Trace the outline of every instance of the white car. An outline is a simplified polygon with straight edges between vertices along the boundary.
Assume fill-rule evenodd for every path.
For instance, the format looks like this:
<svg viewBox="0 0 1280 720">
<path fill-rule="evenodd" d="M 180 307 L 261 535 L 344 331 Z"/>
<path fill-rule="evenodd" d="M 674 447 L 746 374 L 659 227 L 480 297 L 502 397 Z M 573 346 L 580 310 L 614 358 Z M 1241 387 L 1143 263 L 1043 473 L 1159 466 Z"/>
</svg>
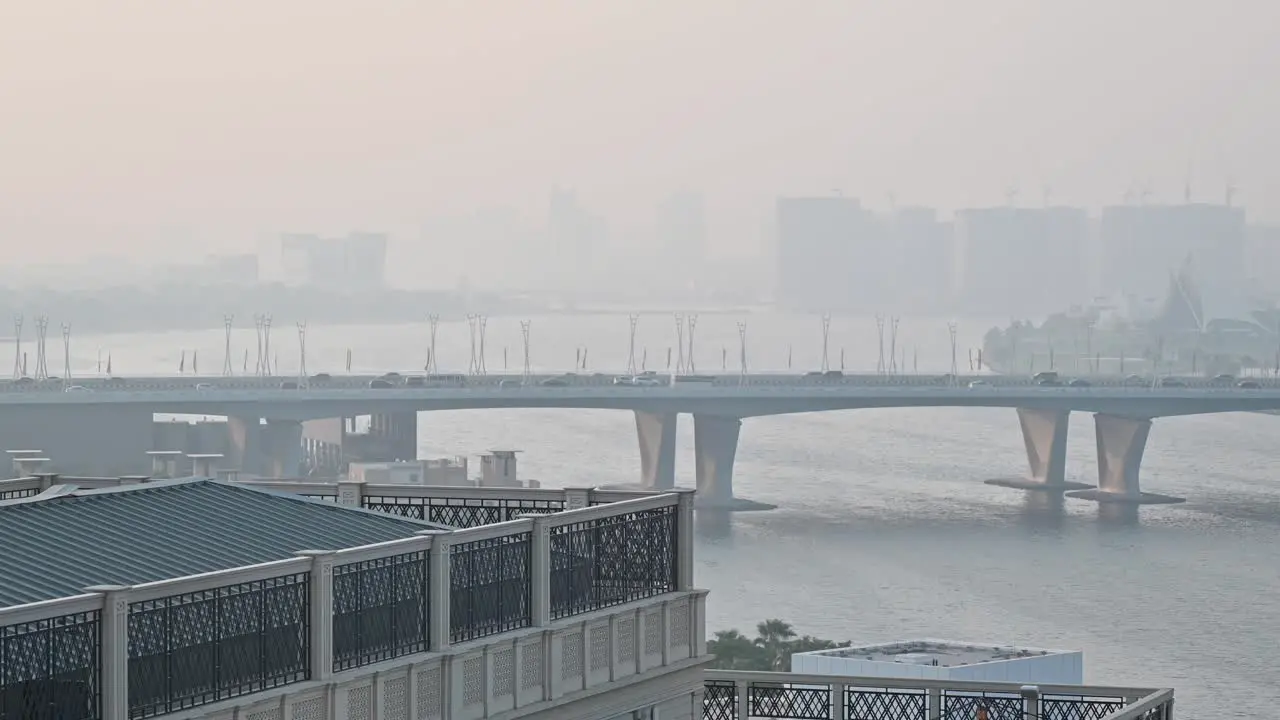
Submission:
<svg viewBox="0 0 1280 720">
<path fill-rule="evenodd" d="M 981 380 L 974 380 L 968 384 L 969 389 L 979 389 L 984 388 L 991 387 L 989 383 Z"/>
<path fill-rule="evenodd" d="M 90 389 L 80 385 L 72 385 L 65 388 L 65 392 L 92 392 Z"/>
<path fill-rule="evenodd" d="M 195 388 L 198 391 L 210 391 L 215 389 L 214 385 L 210 383 L 198 383 Z"/>
</svg>

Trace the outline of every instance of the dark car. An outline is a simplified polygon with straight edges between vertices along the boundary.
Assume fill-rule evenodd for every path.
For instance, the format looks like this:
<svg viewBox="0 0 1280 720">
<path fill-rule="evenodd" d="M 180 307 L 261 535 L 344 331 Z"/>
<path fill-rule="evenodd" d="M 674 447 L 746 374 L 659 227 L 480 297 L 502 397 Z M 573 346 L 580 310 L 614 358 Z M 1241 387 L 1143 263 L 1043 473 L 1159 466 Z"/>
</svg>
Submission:
<svg viewBox="0 0 1280 720">
<path fill-rule="evenodd" d="M 1089 387 L 1092 385 L 1088 381 L 1080 378 L 1076 378 L 1071 380 L 1068 384 L 1071 387 Z"/>
<path fill-rule="evenodd" d="M 549 378 L 542 381 L 540 385 L 548 387 L 566 387 L 569 385 L 568 381 L 562 378 Z"/>
<path fill-rule="evenodd" d="M 370 381 L 368 386 L 372 389 L 389 389 L 395 387 L 393 383 L 385 379 L 379 378 Z"/>
<path fill-rule="evenodd" d="M 1259 389 L 1262 387 L 1258 382 L 1250 380 L 1244 380 L 1237 383 L 1237 387 L 1243 389 Z"/>
<path fill-rule="evenodd" d="M 318 373 L 311 376 L 310 380 L 313 382 L 326 382 L 332 379 L 330 374 L 326 373 Z"/>
<path fill-rule="evenodd" d="M 287 380 L 280 383 L 280 389 L 291 390 L 295 390 L 299 389 L 299 383 L 291 380 Z"/>
<path fill-rule="evenodd" d="M 1173 378 L 1162 378 L 1159 383 L 1159 387 L 1180 388 L 1185 388 L 1186 384 L 1180 380 Z"/>
</svg>

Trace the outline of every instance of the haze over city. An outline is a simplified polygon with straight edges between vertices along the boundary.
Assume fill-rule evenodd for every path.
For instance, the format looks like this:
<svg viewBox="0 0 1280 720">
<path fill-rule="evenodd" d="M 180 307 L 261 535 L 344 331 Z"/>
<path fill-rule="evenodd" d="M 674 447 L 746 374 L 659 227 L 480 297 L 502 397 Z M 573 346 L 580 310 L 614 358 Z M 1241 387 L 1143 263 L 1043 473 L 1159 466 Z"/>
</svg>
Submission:
<svg viewBox="0 0 1280 720">
<path fill-rule="evenodd" d="M 1027 3 L 1010 0 L 911 3 L 803 2 L 520 3 L 298 2 L 155 3 L 7 3 L 0 24 L 0 231 L 10 265 L 114 254 L 142 264 L 212 253 L 256 251 L 287 231 L 338 235 L 362 229 L 389 233 L 390 283 L 408 286 L 449 285 L 486 276 L 482 263 L 509 255 L 500 284 L 519 288 L 548 268 L 577 269 L 576 259 L 539 242 L 553 188 L 569 189 L 608 226 L 599 241 L 614 255 L 667 251 L 654 210 L 672 192 L 695 191 L 705 202 L 706 241 L 711 258 L 773 256 L 775 197 L 842 194 L 880 212 L 893 202 L 940 209 L 1051 202 L 1093 209 L 1130 198 L 1179 203 L 1189 180 L 1198 201 L 1221 203 L 1229 183 L 1254 221 L 1280 218 L 1280 150 L 1272 136 L 1280 112 L 1264 90 L 1280 64 L 1271 36 L 1279 10 L 1264 2 Z M 467 236 L 457 217 L 511 218 Z M 597 271 L 624 275 L 624 262 Z"/>
</svg>

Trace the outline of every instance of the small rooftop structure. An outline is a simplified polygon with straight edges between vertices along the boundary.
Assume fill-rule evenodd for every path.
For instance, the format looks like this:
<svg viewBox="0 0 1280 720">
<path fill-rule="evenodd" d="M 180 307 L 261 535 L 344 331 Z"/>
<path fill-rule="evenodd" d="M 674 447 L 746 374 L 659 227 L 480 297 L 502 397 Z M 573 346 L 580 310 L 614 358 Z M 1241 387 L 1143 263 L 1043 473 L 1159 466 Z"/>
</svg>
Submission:
<svg viewBox="0 0 1280 720">
<path fill-rule="evenodd" d="M 815 651 L 793 655 L 791 672 L 808 674 L 896 678 L 1062 684 L 1083 684 L 1083 653 L 1079 651 L 1058 650 L 930 639 L 917 640 Z"/>
<path fill-rule="evenodd" d="M 61 487 L 56 494 L 0 502 L 0 600 L 0 608 L 81 594 L 86 587 L 105 584 L 132 585 L 288 559 L 301 550 L 338 550 L 407 538 L 425 530 L 448 530 L 447 526 L 222 481 L 196 478 L 92 490 Z"/>
</svg>

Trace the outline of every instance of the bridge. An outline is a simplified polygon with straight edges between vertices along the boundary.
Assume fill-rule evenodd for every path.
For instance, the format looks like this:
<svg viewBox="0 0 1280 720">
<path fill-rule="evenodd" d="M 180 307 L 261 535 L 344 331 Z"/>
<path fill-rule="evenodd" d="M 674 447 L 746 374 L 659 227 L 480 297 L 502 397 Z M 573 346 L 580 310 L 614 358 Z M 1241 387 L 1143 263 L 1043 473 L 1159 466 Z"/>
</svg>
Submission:
<svg viewBox="0 0 1280 720">
<path fill-rule="evenodd" d="M 1184 377 L 1178 384 L 1135 381 L 1133 377 L 1089 377 L 1087 384 L 1046 386 L 1015 376 L 851 375 L 832 373 L 799 375 L 706 375 L 690 383 L 657 375 L 653 385 L 616 384 L 614 375 L 514 375 L 448 376 L 413 387 L 402 381 L 376 383 L 387 376 L 314 376 L 310 378 L 229 377 L 107 378 L 0 385 L 0 410 L 26 428 L 37 418 L 66 420 L 92 412 L 107 413 L 100 422 L 115 423 L 124 415 L 183 414 L 226 416 L 232 440 L 231 464 L 246 471 L 290 475 L 302 461 L 303 423 L 330 422 L 367 414 L 401 449 L 396 457 L 416 457 L 417 413 L 436 410 L 546 408 L 629 410 L 634 413 L 640 453 L 639 486 L 652 491 L 674 488 L 676 419 L 682 412 L 694 416 L 695 474 L 701 508 L 745 509 L 752 505 L 733 496 L 733 468 L 742 421 L 750 417 L 835 410 L 914 407 L 995 407 L 1016 409 L 1028 457 L 1028 478 L 990 483 L 1023 489 L 1067 492 L 1070 496 L 1098 501 L 1145 504 L 1182 501 L 1140 489 L 1140 463 L 1154 419 L 1171 416 L 1280 409 L 1280 382 L 1260 379 L 1249 386 Z M 1067 426 L 1072 411 L 1094 414 L 1099 473 L 1097 487 L 1065 481 Z"/>
</svg>

